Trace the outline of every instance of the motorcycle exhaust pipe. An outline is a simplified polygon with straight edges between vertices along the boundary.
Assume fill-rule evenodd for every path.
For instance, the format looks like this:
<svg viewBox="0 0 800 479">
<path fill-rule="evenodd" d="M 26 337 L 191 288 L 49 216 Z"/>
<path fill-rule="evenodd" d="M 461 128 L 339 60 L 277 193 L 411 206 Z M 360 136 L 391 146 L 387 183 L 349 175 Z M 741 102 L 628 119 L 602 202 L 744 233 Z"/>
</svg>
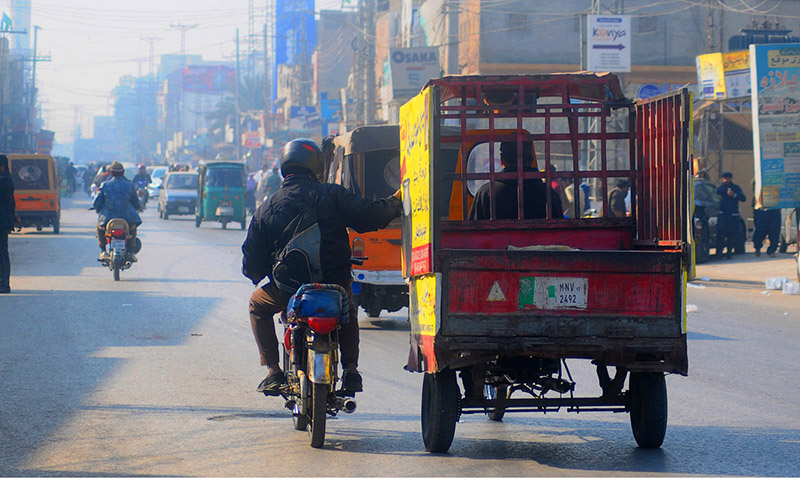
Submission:
<svg viewBox="0 0 800 479">
<path fill-rule="evenodd" d="M 336 409 L 341 410 L 348 414 L 355 412 L 357 405 L 355 400 L 351 398 L 340 398 L 342 397 L 336 399 Z"/>
</svg>

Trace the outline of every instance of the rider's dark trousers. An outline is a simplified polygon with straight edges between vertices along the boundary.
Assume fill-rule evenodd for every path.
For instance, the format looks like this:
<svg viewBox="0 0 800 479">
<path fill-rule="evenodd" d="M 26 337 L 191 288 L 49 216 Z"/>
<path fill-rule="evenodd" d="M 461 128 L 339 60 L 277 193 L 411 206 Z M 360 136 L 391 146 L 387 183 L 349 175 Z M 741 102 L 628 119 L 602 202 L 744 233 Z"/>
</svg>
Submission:
<svg viewBox="0 0 800 479">
<path fill-rule="evenodd" d="M 278 341 L 273 320 L 273 316 L 285 309 L 291 295 L 279 289 L 274 283 L 271 282 L 255 290 L 250 299 L 249 310 L 252 329 L 259 350 L 261 365 L 272 365 L 279 364 L 279 354 Z M 339 331 L 339 342 L 341 354 L 341 362 L 344 367 L 351 365 L 357 366 L 359 353 L 359 331 L 357 317 L 357 308 L 353 302 L 352 295 L 351 280 L 336 282 L 347 291 L 350 308 L 350 318 L 346 325 L 342 325 Z"/>
</svg>

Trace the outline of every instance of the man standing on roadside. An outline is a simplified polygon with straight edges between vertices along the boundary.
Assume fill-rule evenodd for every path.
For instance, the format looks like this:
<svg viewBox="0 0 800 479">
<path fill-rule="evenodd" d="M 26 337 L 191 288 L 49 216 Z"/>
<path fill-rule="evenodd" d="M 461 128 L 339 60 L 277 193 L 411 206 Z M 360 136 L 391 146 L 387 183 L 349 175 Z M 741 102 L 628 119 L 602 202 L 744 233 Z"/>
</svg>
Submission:
<svg viewBox="0 0 800 479">
<path fill-rule="evenodd" d="M 740 187 L 732 182 L 732 172 L 724 172 L 722 175 L 722 182 L 715 192 L 721 197 L 717 224 L 717 235 L 716 258 L 723 258 L 724 248 L 727 243 L 727 259 L 731 258 L 736 244 L 740 242 L 739 234 L 740 216 L 738 202 L 746 202 L 746 197 Z"/>
<path fill-rule="evenodd" d="M 18 230 L 21 229 L 21 221 L 15 211 L 14 188 L 13 182 L 10 174 L 8 157 L 4 155 L 0 155 L 0 294 L 5 294 L 10 293 L 10 261 L 8 249 L 8 236 L 16 224 Z"/>
</svg>

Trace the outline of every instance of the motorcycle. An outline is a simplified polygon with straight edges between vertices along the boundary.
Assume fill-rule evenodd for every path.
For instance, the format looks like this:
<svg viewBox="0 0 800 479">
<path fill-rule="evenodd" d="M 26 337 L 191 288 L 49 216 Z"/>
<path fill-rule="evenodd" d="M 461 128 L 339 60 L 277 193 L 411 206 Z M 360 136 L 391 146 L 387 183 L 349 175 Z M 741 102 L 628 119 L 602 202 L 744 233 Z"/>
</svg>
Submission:
<svg viewBox="0 0 800 479">
<path fill-rule="evenodd" d="M 333 284 L 304 284 L 290 299 L 287 307 L 280 317 L 285 329 L 283 348 L 283 366 L 288 384 L 282 387 L 281 394 L 286 401 L 285 406 L 292 411 L 295 430 L 309 430 L 311 448 L 321 448 L 324 442 L 327 415 L 335 416 L 338 412 L 353 413 L 356 408 L 354 393 L 336 389 L 336 385 L 341 379 L 338 375 L 339 352 L 338 341 L 338 328 L 349 317 L 349 305 L 346 292 L 341 286 Z"/>
<path fill-rule="evenodd" d="M 147 202 L 149 196 L 146 187 L 149 185 L 143 180 L 137 180 L 135 187 L 136 187 L 137 196 L 138 196 L 142 212 L 146 207 Z"/>
<path fill-rule="evenodd" d="M 124 219 L 118 218 L 109 219 L 105 229 L 106 245 L 106 256 L 102 259 L 98 259 L 102 265 L 108 267 L 113 273 L 114 281 L 120 281 L 120 271 L 128 269 L 133 265 L 133 254 L 137 253 L 141 247 L 141 242 L 139 238 L 135 238 L 135 245 L 133 249 L 126 248 L 129 237 L 129 225 Z"/>
</svg>

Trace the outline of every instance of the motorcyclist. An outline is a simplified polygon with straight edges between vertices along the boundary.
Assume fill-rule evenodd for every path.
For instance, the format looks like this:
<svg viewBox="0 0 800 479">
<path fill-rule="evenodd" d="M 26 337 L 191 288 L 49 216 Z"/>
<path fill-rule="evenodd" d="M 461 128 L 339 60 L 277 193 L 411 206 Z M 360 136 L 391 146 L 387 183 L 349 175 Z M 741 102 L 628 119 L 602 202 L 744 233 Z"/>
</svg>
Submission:
<svg viewBox="0 0 800 479">
<path fill-rule="evenodd" d="M 146 203 L 148 199 L 146 187 L 152 182 L 151 176 L 147 173 L 146 168 L 144 164 L 140 164 L 138 167 L 138 172 L 133 179 L 133 183 L 138 191 L 140 189 L 144 190 L 144 200 Z"/>
<path fill-rule="evenodd" d="M 401 215 L 402 202 L 398 198 L 399 192 L 387 198 L 371 201 L 349 192 L 339 185 L 320 182 L 324 167 L 322 149 L 314 142 L 307 139 L 296 139 L 286 144 L 281 152 L 280 169 L 284 179 L 278 191 L 258 208 L 251 222 L 246 240 L 243 245 L 243 274 L 257 284 L 266 277 L 271 280 L 252 294 L 249 305 L 251 324 L 260 355 L 261 365 L 268 367 L 268 373 L 257 389 L 267 395 L 279 395 L 280 387 L 287 380 L 279 365 L 278 344 L 273 321 L 274 314 L 284 310 L 291 295 L 280 289 L 271 278 L 275 254 L 283 248 L 284 244 L 277 244 L 285 228 L 301 211 L 306 204 L 314 205 L 322 239 L 320 247 L 323 282 L 340 284 L 347 292 L 350 303 L 350 318 L 341 328 L 339 332 L 342 365 L 344 369 L 343 388 L 349 392 L 362 392 L 362 378 L 357 369 L 359 336 L 356 307 L 352 299 L 351 252 L 347 229 L 352 228 L 361 233 L 386 227 L 393 220 Z"/>
<path fill-rule="evenodd" d="M 97 234 L 99 246 L 101 250 L 99 260 L 107 259 L 106 250 L 105 227 L 109 220 L 116 218 L 123 218 L 129 224 L 129 236 L 126 248 L 131 254 L 131 261 L 135 262 L 137 260 L 134 254 L 136 242 L 135 240 L 137 228 L 142 222 L 138 213 L 141 207 L 134 185 L 124 177 L 124 168 L 122 164 L 116 161 L 110 165 L 109 170 L 112 177 L 101 185 L 93 202 L 93 208 L 98 214 Z"/>
</svg>

